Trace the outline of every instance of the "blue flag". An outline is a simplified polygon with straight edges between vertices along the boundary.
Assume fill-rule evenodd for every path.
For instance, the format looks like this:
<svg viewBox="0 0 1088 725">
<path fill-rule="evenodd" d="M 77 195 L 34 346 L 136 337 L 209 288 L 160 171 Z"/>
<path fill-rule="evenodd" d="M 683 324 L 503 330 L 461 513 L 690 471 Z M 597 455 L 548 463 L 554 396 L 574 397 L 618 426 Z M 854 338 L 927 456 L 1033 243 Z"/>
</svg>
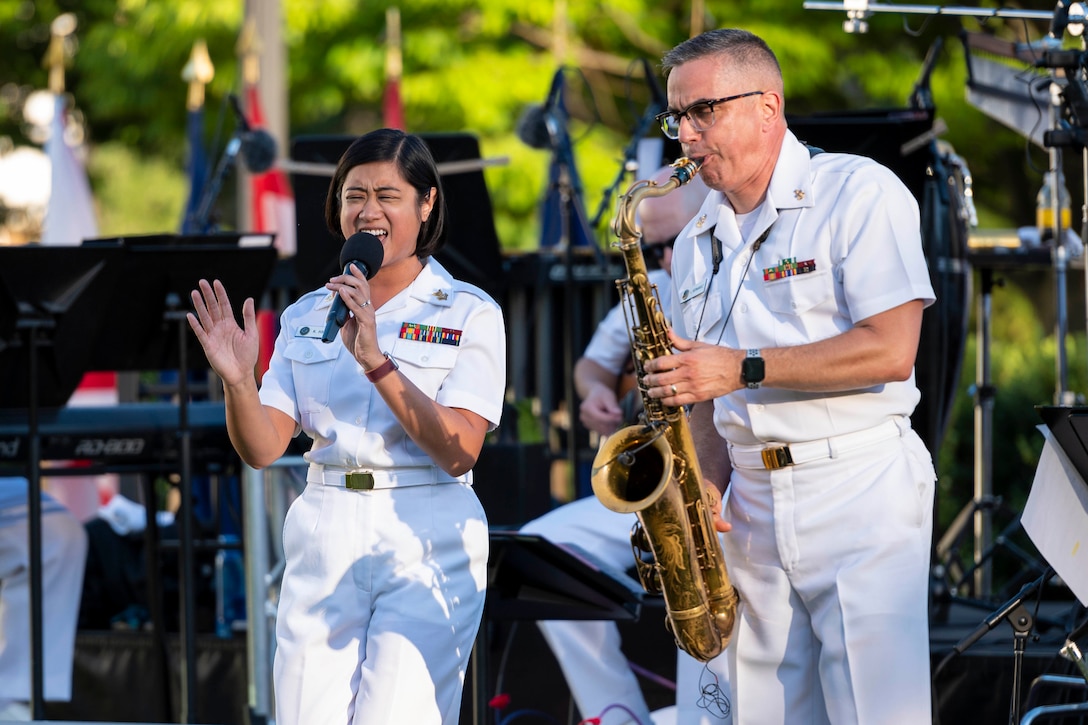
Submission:
<svg viewBox="0 0 1088 725">
<path fill-rule="evenodd" d="M 184 212 L 181 228 L 182 234 L 195 234 L 204 232 L 197 217 L 208 175 L 207 157 L 203 137 L 203 104 L 196 109 L 187 111 L 187 126 L 188 154 L 187 171 L 190 182 L 190 193 Z"/>
</svg>

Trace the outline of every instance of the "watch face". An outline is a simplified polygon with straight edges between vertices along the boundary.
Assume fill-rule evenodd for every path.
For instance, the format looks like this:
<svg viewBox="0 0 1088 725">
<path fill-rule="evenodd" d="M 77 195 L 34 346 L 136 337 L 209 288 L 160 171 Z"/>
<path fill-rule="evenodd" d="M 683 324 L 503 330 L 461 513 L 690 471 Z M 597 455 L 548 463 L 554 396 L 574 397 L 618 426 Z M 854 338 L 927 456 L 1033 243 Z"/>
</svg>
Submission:
<svg viewBox="0 0 1088 725">
<path fill-rule="evenodd" d="M 742 360 L 742 379 L 747 383 L 760 383 L 764 378 L 764 360 L 759 357 L 749 357 Z"/>
</svg>

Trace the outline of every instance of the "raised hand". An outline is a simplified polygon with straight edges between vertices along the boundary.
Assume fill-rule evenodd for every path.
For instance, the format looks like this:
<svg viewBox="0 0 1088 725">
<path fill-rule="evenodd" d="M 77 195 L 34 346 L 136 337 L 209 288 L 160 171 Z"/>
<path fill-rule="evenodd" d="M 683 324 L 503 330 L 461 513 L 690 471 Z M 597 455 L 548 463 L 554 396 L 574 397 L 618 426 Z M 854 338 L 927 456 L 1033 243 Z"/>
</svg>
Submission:
<svg viewBox="0 0 1088 725">
<path fill-rule="evenodd" d="M 203 349 L 210 365 L 228 387 L 253 378 L 259 355 L 259 335 L 256 323 L 254 301 L 248 297 L 243 304 L 243 328 L 238 325 L 225 289 L 219 279 L 210 283 L 202 278 L 191 294 L 195 313 L 187 313 L 187 319 Z"/>
</svg>

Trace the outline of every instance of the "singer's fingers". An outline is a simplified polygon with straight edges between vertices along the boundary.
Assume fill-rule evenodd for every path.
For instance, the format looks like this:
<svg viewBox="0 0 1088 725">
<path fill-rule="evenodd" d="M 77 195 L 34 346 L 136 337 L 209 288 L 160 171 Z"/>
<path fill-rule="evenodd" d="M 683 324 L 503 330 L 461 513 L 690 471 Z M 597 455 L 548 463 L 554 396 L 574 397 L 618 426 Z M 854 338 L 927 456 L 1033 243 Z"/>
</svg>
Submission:
<svg viewBox="0 0 1088 725">
<path fill-rule="evenodd" d="M 233 318 L 233 310 L 226 291 L 220 280 L 216 279 L 213 283 L 215 294 L 215 299 L 220 313 L 223 318 Z"/>
<path fill-rule="evenodd" d="M 186 314 L 186 318 L 199 343 L 204 346 L 207 339 L 207 334 L 202 324 L 194 313 L 191 312 Z"/>
<path fill-rule="evenodd" d="M 256 333 L 256 319 L 254 298 L 250 297 L 245 300 L 243 304 L 243 308 L 242 312 L 244 329 L 247 334 L 252 333 Z"/>
<path fill-rule="evenodd" d="M 198 281 L 198 288 L 191 291 L 190 295 L 193 305 L 194 310 L 201 325 L 205 327 L 211 324 L 211 320 L 206 301 L 211 295 L 211 288 L 205 280 Z"/>
</svg>

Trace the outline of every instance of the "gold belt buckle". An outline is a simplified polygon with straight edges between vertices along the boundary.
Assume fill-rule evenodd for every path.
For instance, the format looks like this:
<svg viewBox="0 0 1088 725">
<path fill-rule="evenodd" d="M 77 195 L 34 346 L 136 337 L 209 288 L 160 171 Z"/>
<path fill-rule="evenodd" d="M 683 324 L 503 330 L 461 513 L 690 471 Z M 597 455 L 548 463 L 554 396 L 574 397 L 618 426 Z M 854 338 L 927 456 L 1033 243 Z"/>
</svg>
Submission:
<svg viewBox="0 0 1088 725">
<path fill-rule="evenodd" d="M 372 473 L 368 472 L 350 472 L 345 475 L 345 488 L 352 490 L 374 490 L 374 477 Z"/>
<path fill-rule="evenodd" d="M 764 467 L 769 470 L 774 470 L 793 465 L 793 460 L 789 450 L 788 445 L 776 448 L 768 448 L 761 451 Z"/>
</svg>

